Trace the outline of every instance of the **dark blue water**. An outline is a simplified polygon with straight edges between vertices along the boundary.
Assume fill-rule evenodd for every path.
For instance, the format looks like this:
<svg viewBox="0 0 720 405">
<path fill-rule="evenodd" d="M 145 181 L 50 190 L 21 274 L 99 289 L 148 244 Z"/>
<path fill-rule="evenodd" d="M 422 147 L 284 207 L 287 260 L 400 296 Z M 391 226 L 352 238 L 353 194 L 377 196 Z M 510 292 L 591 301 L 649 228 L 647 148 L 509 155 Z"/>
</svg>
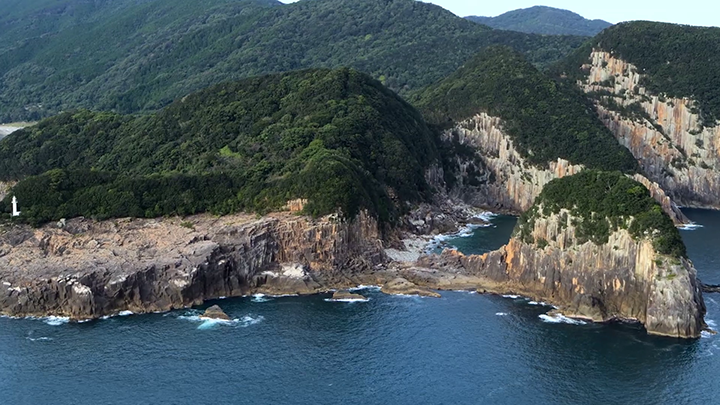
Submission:
<svg viewBox="0 0 720 405">
<path fill-rule="evenodd" d="M 322 404 L 675 404 L 720 403 L 720 353 L 717 337 L 711 336 L 690 342 L 646 336 L 640 328 L 621 325 L 575 325 L 544 322 L 539 316 L 548 309 L 523 300 L 463 293 L 444 293 L 442 299 L 386 296 L 367 289 L 368 303 L 327 303 L 323 297 L 288 297 L 263 300 L 248 298 L 219 301 L 236 321 L 230 324 L 205 324 L 196 319 L 196 311 L 179 311 L 168 314 L 121 317 L 88 323 L 49 325 L 47 320 L 0 320 L 0 404 Z M 720 212 L 689 211 L 688 216 L 706 227 L 683 233 L 703 281 L 720 283 L 720 268 L 716 253 L 720 238 Z M 496 245 L 507 239 L 511 227 L 482 228 L 475 239 Z M 706 296 L 709 309 L 708 319 L 720 319 L 719 296 Z M 451 242 L 472 244 L 473 237 Z"/>
</svg>

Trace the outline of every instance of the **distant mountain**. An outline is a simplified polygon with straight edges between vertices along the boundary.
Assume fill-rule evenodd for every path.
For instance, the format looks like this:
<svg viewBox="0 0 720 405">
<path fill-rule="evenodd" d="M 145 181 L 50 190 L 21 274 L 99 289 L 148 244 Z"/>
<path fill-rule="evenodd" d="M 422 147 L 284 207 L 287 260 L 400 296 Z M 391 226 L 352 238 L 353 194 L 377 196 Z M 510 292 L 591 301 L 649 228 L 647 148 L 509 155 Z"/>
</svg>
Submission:
<svg viewBox="0 0 720 405">
<path fill-rule="evenodd" d="M 543 6 L 536 6 L 530 8 L 514 10 L 495 17 L 488 17 L 470 16 L 465 18 L 471 21 L 498 29 L 548 35 L 568 35 L 593 36 L 613 24 L 602 20 L 589 20 L 571 11 Z"/>
<path fill-rule="evenodd" d="M 562 58 L 582 44 L 583 37 L 537 35 L 496 30 L 465 20 L 438 6 L 410 0 L 305 0 L 286 5 L 269 0 L 94 0 L 4 0 L 0 7 L 0 122 L 43 118 L 67 109 L 84 108 L 128 113 L 154 111 L 191 92 L 219 82 L 262 74 L 316 67 L 352 67 L 369 74 L 400 94 L 421 88 L 450 74 L 473 54 L 488 45 L 501 44 L 512 47 L 538 66 L 546 66 Z"/>
</svg>

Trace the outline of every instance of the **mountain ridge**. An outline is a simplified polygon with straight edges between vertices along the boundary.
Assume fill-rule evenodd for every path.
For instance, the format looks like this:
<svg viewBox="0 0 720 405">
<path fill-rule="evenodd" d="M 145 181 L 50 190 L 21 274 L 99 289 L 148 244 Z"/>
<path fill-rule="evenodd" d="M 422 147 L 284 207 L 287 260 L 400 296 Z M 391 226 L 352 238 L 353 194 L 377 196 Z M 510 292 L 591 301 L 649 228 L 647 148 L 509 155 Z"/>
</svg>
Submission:
<svg viewBox="0 0 720 405">
<path fill-rule="evenodd" d="M 570 35 L 593 36 L 613 24 L 599 19 L 590 20 L 583 17 L 578 14 L 568 10 L 543 6 L 535 6 L 529 8 L 513 10 L 495 17 L 471 16 L 464 17 L 471 21 L 498 29 L 546 35 Z"/>
</svg>

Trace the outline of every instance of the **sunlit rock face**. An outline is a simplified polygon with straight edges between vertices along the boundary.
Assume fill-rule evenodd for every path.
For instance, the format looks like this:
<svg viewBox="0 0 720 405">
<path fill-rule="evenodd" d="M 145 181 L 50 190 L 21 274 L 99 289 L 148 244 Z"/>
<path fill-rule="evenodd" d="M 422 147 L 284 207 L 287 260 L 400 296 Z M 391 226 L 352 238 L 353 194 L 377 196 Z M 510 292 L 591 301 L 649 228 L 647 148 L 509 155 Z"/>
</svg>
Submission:
<svg viewBox="0 0 720 405">
<path fill-rule="evenodd" d="M 698 338 L 705 325 L 704 319 L 705 307 L 700 286 L 692 263 L 683 258 L 658 254 L 648 238 L 636 240 L 625 230 L 621 229 L 611 234 L 606 244 L 578 241 L 573 218 L 565 209 L 559 213 L 535 218 L 530 240 L 515 236 L 501 249 L 482 255 L 467 256 L 452 250 L 447 250 L 440 256 L 431 255 L 420 259 L 419 266 L 444 269 L 475 278 L 479 288 L 489 291 L 519 294 L 556 305 L 559 311 L 567 316 L 601 322 L 616 320 L 631 320 L 641 322 L 650 334 L 684 338 Z"/>
<path fill-rule="evenodd" d="M 176 218 L 154 219 L 123 219 L 98 222 L 82 219 L 71 219 L 60 228 L 50 225 L 37 229 L 19 226 L 0 235 L 0 313 L 13 316 L 64 316 L 76 319 L 91 319 L 126 311 L 139 313 L 165 311 L 189 306 L 214 298 L 239 296 L 260 292 L 268 294 L 309 294 L 335 287 L 357 284 L 377 266 L 386 262 L 376 220 L 362 212 L 354 221 L 344 221 L 332 216 L 314 219 L 289 213 L 279 213 L 260 218 L 250 215 L 235 215 L 218 218 L 202 215 L 183 220 Z"/>
<path fill-rule="evenodd" d="M 631 151 L 650 180 L 659 184 L 671 198 L 680 205 L 705 208 L 720 209 L 720 147 L 720 125 L 702 122 L 697 102 L 690 98 L 671 98 L 656 94 L 650 94 L 641 84 L 642 72 L 635 66 L 617 58 L 608 52 L 594 51 L 590 56 L 590 63 L 583 66 L 588 78 L 578 83 L 584 91 L 598 100 L 597 107 L 600 118 L 620 142 Z"/>
<path fill-rule="evenodd" d="M 473 150 L 474 157 L 457 157 L 458 172 L 456 185 L 450 189 L 450 194 L 460 198 L 472 205 L 487 207 L 493 210 L 517 213 L 524 212 L 531 206 L 546 184 L 555 179 L 576 174 L 584 169 L 584 165 L 575 165 L 564 159 L 548 162 L 544 168 L 531 165 L 522 157 L 515 147 L 511 138 L 503 130 L 503 124 L 500 118 L 481 113 L 458 124 L 444 133 L 444 141 L 450 142 L 454 141 Z M 672 199 L 668 197 L 661 186 L 638 174 L 633 177 L 648 188 L 655 199 L 660 203 L 676 224 L 683 224 L 689 222 Z M 428 179 L 431 184 L 437 183 L 440 175 L 434 174 Z"/>
</svg>

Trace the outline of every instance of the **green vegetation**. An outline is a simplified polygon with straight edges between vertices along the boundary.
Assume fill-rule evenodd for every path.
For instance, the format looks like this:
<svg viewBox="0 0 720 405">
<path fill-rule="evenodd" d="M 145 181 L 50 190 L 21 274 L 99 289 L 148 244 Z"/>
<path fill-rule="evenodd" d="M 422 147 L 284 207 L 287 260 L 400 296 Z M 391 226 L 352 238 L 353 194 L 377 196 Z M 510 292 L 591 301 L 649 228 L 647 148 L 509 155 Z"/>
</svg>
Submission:
<svg viewBox="0 0 720 405">
<path fill-rule="evenodd" d="M 136 117 L 84 111 L 64 113 L 0 140 L 0 179 L 21 181 L 12 191 L 22 203 L 23 220 L 36 224 L 65 217 L 90 216 L 102 219 L 123 216 L 148 217 L 191 214 L 208 211 L 219 214 L 241 211 L 267 212 L 281 208 L 289 199 L 307 198 L 306 214 L 323 215 L 341 210 L 345 216 L 353 216 L 362 208 L 368 209 L 383 221 L 392 221 L 405 206 L 405 202 L 424 200 L 431 191 L 424 180 L 424 169 L 438 158 L 434 136 L 418 112 L 378 82 L 354 70 L 312 70 L 266 76 L 221 84 L 183 98 L 155 115 Z M 4 210 L 9 212 L 9 197 L 3 201 Z"/>
<path fill-rule="evenodd" d="M 720 117 L 720 76 L 717 68 L 720 63 L 720 28 L 705 28 L 652 22 L 639 21 L 619 24 L 606 30 L 577 50 L 562 63 L 553 69 L 557 75 L 565 74 L 572 80 L 585 79 L 581 66 L 586 64 L 593 48 L 611 52 L 617 57 L 637 66 L 641 74 L 648 75 L 641 84 L 654 94 L 665 94 L 671 97 L 690 97 L 696 99 L 705 124 L 713 126 Z"/>
<path fill-rule="evenodd" d="M 481 17 L 475 16 L 465 17 L 471 21 L 498 29 L 548 35 L 568 35 L 593 36 L 613 24 L 602 20 L 589 20 L 571 11 L 543 6 L 535 6 L 529 8 L 510 11 L 496 17 Z"/>
<path fill-rule="evenodd" d="M 576 175 L 554 180 L 547 184 L 531 209 L 520 217 L 515 233 L 528 243 L 532 243 L 532 229 L 537 218 L 560 213 L 564 208 L 570 212 L 579 242 L 591 241 L 597 244 L 607 243 L 610 234 L 619 229 L 627 229 L 635 239 L 647 237 L 652 239 L 655 250 L 660 253 L 677 257 L 686 257 L 686 249 L 679 232 L 672 221 L 643 185 L 618 172 L 605 172 L 586 170 Z"/>
<path fill-rule="evenodd" d="M 513 139 L 515 147 L 531 163 L 538 166 L 544 166 L 560 157 L 568 160 L 574 164 L 583 164 L 590 168 L 633 172 L 637 170 L 637 164 L 630 152 L 621 146 L 597 117 L 592 107 L 584 96 L 574 87 L 554 81 L 536 69 L 519 54 L 506 47 L 491 47 L 477 55 L 449 77 L 415 95 L 411 100 L 423 111 L 431 122 L 442 125 L 461 121 L 481 112 L 502 118 L 505 132 Z"/>
<path fill-rule="evenodd" d="M 544 36 L 494 30 L 465 20 L 437 6 L 411 0 L 306 0 L 286 5 L 270 0 L 144 0 L 102 0 L 87 2 L 67 0 L 6 0 L 0 7 L 0 122 L 28 119 L 34 120 L 76 108 L 111 110 L 121 113 L 154 111 L 191 92 L 224 81 L 265 74 L 308 68 L 352 67 L 369 74 L 400 94 L 428 85 L 449 74 L 480 48 L 493 44 L 506 44 L 521 52 L 539 66 L 548 66 L 581 45 L 583 37 Z"/>
</svg>

